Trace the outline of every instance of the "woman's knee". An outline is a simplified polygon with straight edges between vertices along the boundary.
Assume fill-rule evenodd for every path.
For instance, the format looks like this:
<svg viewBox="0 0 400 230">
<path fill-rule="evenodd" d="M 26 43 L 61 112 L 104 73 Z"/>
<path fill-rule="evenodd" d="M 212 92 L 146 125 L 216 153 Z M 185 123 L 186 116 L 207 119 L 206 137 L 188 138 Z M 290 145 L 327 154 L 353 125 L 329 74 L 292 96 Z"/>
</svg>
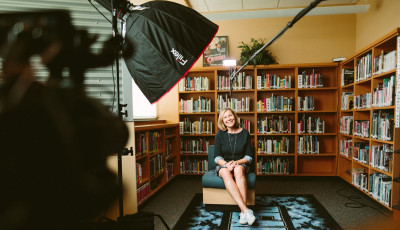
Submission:
<svg viewBox="0 0 400 230">
<path fill-rule="evenodd" d="M 234 173 L 235 177 L 244 176 L 245 174 L 245 169 L 244 167 L 240 165 L 240 166 L 234 168 Z"/>
<path fill-rule="evenodd" d="M 226 168 L 221 168 L 219 171 L 219 176 L 223 178 L 227 178 L 232 177 L 232 175 L 231 171 L 230 171 Z"/>
</svg>

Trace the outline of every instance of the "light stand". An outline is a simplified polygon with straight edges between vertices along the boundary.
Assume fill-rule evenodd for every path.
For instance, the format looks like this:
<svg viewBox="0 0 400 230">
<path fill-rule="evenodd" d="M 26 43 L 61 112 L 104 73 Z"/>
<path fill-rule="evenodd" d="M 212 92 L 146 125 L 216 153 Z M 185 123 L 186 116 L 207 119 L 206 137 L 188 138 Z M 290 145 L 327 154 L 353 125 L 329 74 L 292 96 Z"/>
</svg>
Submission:
<svg viewBox="0 0 400 230">
<path fill-rule="evenodd" d="M 118 152 L 117 161 L 117 178 L 118 183 L 119 211 L 119 215 L 118 220 L 120 220 L 124 217 L 123 202 L 123 189 L 122 166 L 122 155 L 126 155 L 129 154 L 133 155 L 133 150 L 124 149 Z M 121 51 L 122 46 L 118 46 L 120 47 L 114 52 L 118 52 L 117 53 L 115 61 L 116 65 L 116 73 L 117 95 L 117 107 L 118 117 L 123 121 L 123 116 L 128 114 L 122 112 L 123 107 L 127 106 L 126 104 L 122 105 L 120 102 L 120 88 L 119 69 L 120 71 L 119 64 L 119 58 Z M 118 28 L 117 26 L 118 16 L 117 14 L 118 10 L 116 2 L 118 0 L 111 0 L 112 25 L 113 35 L 115 37 L 119 37 Z"/>
<path fill-rule="evenodd" d="M 265 49 L 278 39 L 280 37 L 299 20 L 304 16 L 310 11 L 318 5 L 321 1 L 326 1 L 324 0 L 314 0 L 310 5 L 299 12 L 292 21 L 288 22 L 286 26 L 276 35 L 268 42 L 262 47 L 253 54 L 246 62 L 246 63 L 241 66 L 238 70 L 233 72 L 230 76 L 230 79 L 232 83 L 233 78 L 245 67 L 247 66 L 249 62 L 257 56 L 261 51 Z"/>
</svg>

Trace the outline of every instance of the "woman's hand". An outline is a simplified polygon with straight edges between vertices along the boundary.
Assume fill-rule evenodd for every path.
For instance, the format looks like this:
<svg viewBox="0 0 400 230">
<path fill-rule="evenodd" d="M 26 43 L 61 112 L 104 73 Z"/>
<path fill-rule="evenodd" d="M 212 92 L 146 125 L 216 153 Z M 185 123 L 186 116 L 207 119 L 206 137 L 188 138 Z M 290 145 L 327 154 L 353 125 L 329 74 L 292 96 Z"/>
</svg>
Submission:
<svg viewBox="0 0 400 230">
<path fill-rule="evenodd" d="M 228 169 L 229 171 L 233 171 L 233 169 L 239 164 L 235 161 L 231 161 L 225 164 L 225 165 Z"/>
</svg>

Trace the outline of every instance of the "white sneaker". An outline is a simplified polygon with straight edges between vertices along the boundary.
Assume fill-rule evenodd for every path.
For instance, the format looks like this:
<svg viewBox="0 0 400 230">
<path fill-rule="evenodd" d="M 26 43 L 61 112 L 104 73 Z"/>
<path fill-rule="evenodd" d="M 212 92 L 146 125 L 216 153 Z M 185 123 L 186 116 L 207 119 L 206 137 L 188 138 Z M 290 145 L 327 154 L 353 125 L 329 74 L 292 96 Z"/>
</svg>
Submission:
<svg viewBox="0 0 400 230">
<path fill-rule="evenodd" d="M 246 217 L 244 213 L 240 213 L 239 215 L 240 219 L 239 218 L 239 223 L 243 225 L 247 224 L 247 220 Z"/>
<path fill-rule="evenodd" d="M 252 210 L 251 209 L 247 209 L 244 213 L 244 217 L 245 216 L 247 221 L 249 225 L 252 225 L 254 222 L 256 218 L 254 215 Z"/>
</svg>

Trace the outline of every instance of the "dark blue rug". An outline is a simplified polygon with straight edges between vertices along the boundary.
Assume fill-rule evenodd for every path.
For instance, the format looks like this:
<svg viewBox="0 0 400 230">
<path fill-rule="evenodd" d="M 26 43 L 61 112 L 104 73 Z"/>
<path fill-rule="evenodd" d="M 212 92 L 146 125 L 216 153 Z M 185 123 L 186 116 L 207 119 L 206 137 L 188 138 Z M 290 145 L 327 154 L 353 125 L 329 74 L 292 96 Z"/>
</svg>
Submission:
<svg viewBox="0 0 400 230">
<path fill-rule="evenodd" d="M 338 230 L 342 229 L 326 210 L 313 195 L 307 194 L 303 195 L 256 195 L 256 205 L 252 208 L 257 219 L 255 223 L 251 226 L 238 224 L 238 218 L 239 212 L 235 211 L 206 211 L 206 207 L 202 202 L 202 193 L 197 193 L 194 197 L 176 224 L 173 230 L 180 230 L 187 229 L 194 230 L 217 229 L 232 230 L 265 229 L 272 230 L 297 229 Z"/>
</svg>

